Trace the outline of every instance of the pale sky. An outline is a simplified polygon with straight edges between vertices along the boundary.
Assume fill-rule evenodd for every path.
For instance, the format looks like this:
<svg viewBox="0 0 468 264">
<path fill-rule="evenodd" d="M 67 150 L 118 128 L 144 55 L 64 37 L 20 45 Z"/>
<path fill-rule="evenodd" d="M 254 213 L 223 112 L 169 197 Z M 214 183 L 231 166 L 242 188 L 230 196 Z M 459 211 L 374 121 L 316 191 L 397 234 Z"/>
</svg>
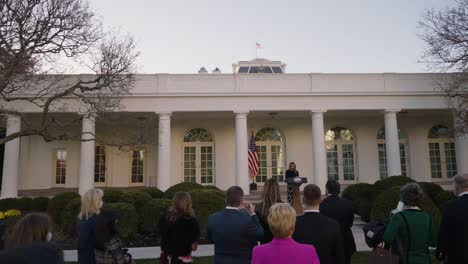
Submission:
<svg viewBox="0 0 468 264">
<path fill-rule="evenodd" d="M 137 41 L 137 49 L 141 53 L 138 61 L 139 73 L 196 73 L 201 66 L 205 66 L 210 73 L 217 66 L 225 73 L 232 73 L 232 64 L 240 60 L 249 60 L 255 58 L 255 43 L 258 42 L 265 47 L 258 52 L 258 57 L 287 62 L 286 72 L 290 73 L 327 72 L 333 73 L 424 72 L 427 68 L 420 61 L 425 45 L 418 37 L 418 22 L 427 7 L 440 9 L 449 4 L 453 4 L 453 0 L 257 0 L 90 0 L 91 6 L 102 19 L 106 28 L 120 29 L 134 35 Z"/>
</svg>

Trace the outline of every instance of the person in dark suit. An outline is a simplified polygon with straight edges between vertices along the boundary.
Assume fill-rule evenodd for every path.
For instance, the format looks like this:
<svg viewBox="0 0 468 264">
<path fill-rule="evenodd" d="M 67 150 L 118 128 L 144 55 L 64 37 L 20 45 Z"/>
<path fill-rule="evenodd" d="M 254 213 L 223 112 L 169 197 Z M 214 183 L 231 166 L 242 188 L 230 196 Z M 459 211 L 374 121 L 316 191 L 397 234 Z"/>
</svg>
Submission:
<svg viewBox="0 0 468 264">
<path fill-rule="evenodd" d="M 304 187 L 303 196 L 304 214 L 297 217 L 295 231 L 293 234 L 293 240 L 302 244 L 309 244 L 314 246 L 316 250 L 321 264 L 344 264 L 344 258 L 343 243 L 340 230 L 340 225 L 334 220 L 326 216 L 322 215 L 319 211 L 320 204 L 322 200 L 321 191 L 319 187 L 313 184 L 309 184 Z"/>
<path fill-rule="evenodd" d="M 299 173 L 297 169 L 296 170 L 296 165 L 294 162 L 290 162 L 289 165 L 289 167 L 285 174 L 285 177 L 288 178 L 292 178 L 299 177 Z M 290 205 L 293 206 L 294 198 L 294 193 L 293 186 L 292 184 L 288 184 L 287 187 L 287 200 Z"/>
<path fill-rule="evenodd" d="M 468 173 L 454 177 L 454 192 L 458 197 L 457 199 L 447 203 L 442 206 L 442 217 L 439 232 L 439 241 L 436 253 L 437 258 L 447 264 L 462 263 L 468 263 L 468 192 Z"/>
<path fill-rule="evenodd" d="M 356 247 L 353 235 L 351 229 L 353 225 L 354 217 L 352 202 L 348 200 L 339 197 L 340 191 L 340 185 L 337 181 L 329 180 L 326 185 L 327 197 L 323 201 L 320 206 L 320 212 L 324 215 L 329 217 L 339 223 L 340 227 L 341 234 L 343 239 L 343 244 L 345 260 L 344 264 L 349 264 L 351 260 L 352 255 L 356 252 Z"/>
<path fill-rule="evenodd" d="M 24 244 L 9 250 L 5 251 L 0 254 L 0 264 L 64 264 L 64 260 L 63 251 L 61 250 L 55 245 L 49 242 L 40 242 L 36 241 L 28 244 Z"/>
<path fill-rule="evenodd" d="M 214 243 L 214 249 L 215 253 L 214 260 L 214 264 L 249 264 L 251 259 L 253 246 L 258 244 L 258 241 L 263 238 L 264 232 L 259 220 L 255 212 L 255 206 L 251 204 L 243 204 L 244 192 L 239 186 L 233 186 L 228 189 L 226 193 L 226 208 L 211 215 L 208 220 L 207 231 L 208 239 Z"/>
</svg>

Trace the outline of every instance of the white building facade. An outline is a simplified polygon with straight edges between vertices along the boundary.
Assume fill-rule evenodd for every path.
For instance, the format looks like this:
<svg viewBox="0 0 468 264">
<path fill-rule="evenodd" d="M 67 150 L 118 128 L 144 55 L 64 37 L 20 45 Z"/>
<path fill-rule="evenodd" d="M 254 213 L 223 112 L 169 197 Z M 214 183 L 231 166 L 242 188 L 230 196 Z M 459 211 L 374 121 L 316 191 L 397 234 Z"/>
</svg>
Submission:
<svg viewBox="0 0 468 264">
<path fill-rule="evenodd" d="M 235 73 L 163 74 L 136 75 L 136 82 L 131 94 L 121 100 L 126 109 L 105 116 L 87 117 L 77 130 L 94 134 L 97 138 L 116 139 L 144 135 L 148 140 L 136 149 L 121 149 L 112 145 L 101 145 L 92 140 L 81 141 L 58 141 L 47 143 L 38 136 L 23 137 L 6 143 L 5 149 L 1 198 L 52 190 L 78 189 L 81 193 L 92 187 L 124 187 L 153 186 L 163 190 L 182 181 L 191 181 L 226 189 L 233 185 L 240 185 L 248 194 L 250 182 L 255 181 L 261 185 L 267 178 L 275 178 L 282 182 L 289 162 L 295 161 L 301 176 L 323 188 L 328 178 L 339 180 L 344 185 L 362 182 L 372 183 L 381 178 L 397 175 L 405 175 L 419 181 L 435 182 L 448 186 L 456 173 L 468 173 L 468 135 L 454 136 L 452 132 L 454 121 L 444 96 L 438 91 L 434 75 L 385 73 L 381 74 L 297 74 L 285 73 L 285 64 L 258 59 L 233 65 Z M 247 161 L 248 142 L 253 134 L 260 159 L 260 174 L 253 179 L 249 175 Z M 5 124 L 7 134 L 20 130 L 22 126 L 16 116 L 7 116 Z M 61 113 L 65 119 L 79 114 L 70 113 Z M 21 111 L 39 114 L 26 108 Z"/>
</svg>

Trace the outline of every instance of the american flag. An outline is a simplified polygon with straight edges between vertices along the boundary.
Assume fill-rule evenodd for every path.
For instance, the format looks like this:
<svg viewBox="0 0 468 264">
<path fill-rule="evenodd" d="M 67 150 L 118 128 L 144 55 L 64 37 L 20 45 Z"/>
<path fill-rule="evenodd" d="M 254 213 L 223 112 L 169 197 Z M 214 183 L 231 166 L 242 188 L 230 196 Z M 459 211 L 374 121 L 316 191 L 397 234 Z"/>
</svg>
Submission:
<svg viewBox="0 0 468 264">
<path fill-rule="evenodd" d="M 254 177 L 258 175 L 259 171 L 259 160 L 254 136 L 252 131 L 248 152 L 248 164 L 249 170 L 251 177 Z"/>
</svg>

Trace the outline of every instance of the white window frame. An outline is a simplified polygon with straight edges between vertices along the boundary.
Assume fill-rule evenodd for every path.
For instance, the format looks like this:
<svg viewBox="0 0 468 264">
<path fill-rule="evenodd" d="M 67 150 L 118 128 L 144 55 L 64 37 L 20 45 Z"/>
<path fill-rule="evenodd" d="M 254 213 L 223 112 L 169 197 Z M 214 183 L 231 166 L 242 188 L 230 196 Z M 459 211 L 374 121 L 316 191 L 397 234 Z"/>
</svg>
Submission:
<svg viewBox="0 0 468 264">
<path fill-rule="evenodd" d="M 447 181 L 452 179 L 454 177 L 448 177 L 447 172 L 447 158 L 445 154 L 445 145 L 446 143 L 450 144 L 454 144 L 454 139 L 450 138 L 430 138 L 429 137 L 427 146 L 428 146 L 429 161 L 430 169 L 430 177 L 433 182 Z M 432 175 L 433 173 L 432 168 L 430 148 L 430 144 L 435 144 L 439 144 L 440 159 L 441 173 L 442 178 L 433 178 Z M 455 164 L 456 166 L 457 161 L 455 156 Z"/>
<path fill-rule="evenodd" d="M 182 157 L 181 170 L 182 182 L 185 182 L 185 147 L 195 147 L 195 182 L 202 185 L 215 185 L 216 181 L 215 162 L 215 146 L 214 142 L 183 142 L 182 147 Z M 211 159 L 212 165 L 212 182 L 202 183 L 201 178 L 202 177 L 201 172 L 201 147 L 212 147 L 212 161 Z"/>
<path fill-rule="evenodd" d="M 145 186 L 146 178 L 146 155 L 147 153 L 145 149 L 142 149 L 138 150 L 134 149 L 130 151 L 130 167 L 129 176 L 130 174 L 129 181 L 129 186 Z M 132 181 L 133 175 L 133 153 L 136 151 L 142 151 L 143 153 L 143 168 L 142 166 L 143 177 L 142 182 L 134 182 Z"/>
<path fill-rule="evenodd" d="M 379 178 L 381 179 L 388 178 L 387 164 L 386 149 L 386 144 L 385 139 L 378 139 L 377 141 L 377 145 L 379 168 Z M 399 143 L 400 160 L 402 173 L 403 174 L 403 165 L 407 166 L 406 167 L 406 175 L 401 176 L 411 177 L 409 171 L 408 152 L 408 148 L 406 139 L 401 139 L 400 138 Z M 383 152 L 384 154 L 385 160 L 385 164 L 383 164 L 385 167 L 385 177 L 382 177 L 380 167 L 381 169 L 382 163 L 381 165 L 380 152 L 379 145 L 384 145 L 385 151 Z M 403 158 L 401 154 L 401 145 L 405 146 L 404 147 L 404 151 L 405 155 L 404 160 L 405 158 L 405 162 L 404 164 L 401 162 Z"/>
<path fill-rule="evenodd" d="M 352 140 L 345 140 L 341 139 L 335 140 L 326 140 L 329 131 L 335 128 L 340 128 L 340 126 L 336 126 L 330 128 L 325 131 L 325 145 L 327 173 L 327 180 L 329 175 L 328 168 L 328 158 L 329 148 L 335 145 L 337 146 L 338 170 L 338 182 L 345 184 L 352 184 L 358 182 L 358 166 L 357 162 L 358 160 L 357 153 L 356 144 L 354 136 L 355 134 L 349 129 L 345 127 L 341 127 L 350 132 L 352 136 Z M 353 151 L 353 174 L 354 180 L 344 180 L 343 150 L 343 145 L 352 145 Z"/>
<path fill-rule="evenodd" d="M 52 164 L 53 170 L 53 178 L 52 176 L 53 185 L 57 187 L 65 187 L 67 182 L 67 176 L 68 172 L 67 168 L 68 158 L 68 153 L 66 148 L 57 148 L 53 150 L 53 160 L 52 158 L 53 166 Z M 66 156 L 65 161 L 65 173 L 64 178 L 65 182 L 63 183 L 57 183 L 57 156 L 60 151 L 66 152 L 65 153 Z"/>
<path fill-rule="evenodd" d="M 97 164 L 96 153 L 96 152 L 94 153 L 95 157 L 93 174 L 93 178 L 94 186 L 101 187 L 106 186 L 106 184 L 108 180 L 108 170 L 107 168 L 109 160 L 107 159 L 109 158 L 108 156 L 107 149 L 105 145 L 95 145 L 95 151 L 97 147 L 102 147 L 104 151 L 103 151 L 105 159 L 104 162 L 104 181 L 102 182 L 96 182 L 95 179 L 95 168 Z"/>
</svg>

